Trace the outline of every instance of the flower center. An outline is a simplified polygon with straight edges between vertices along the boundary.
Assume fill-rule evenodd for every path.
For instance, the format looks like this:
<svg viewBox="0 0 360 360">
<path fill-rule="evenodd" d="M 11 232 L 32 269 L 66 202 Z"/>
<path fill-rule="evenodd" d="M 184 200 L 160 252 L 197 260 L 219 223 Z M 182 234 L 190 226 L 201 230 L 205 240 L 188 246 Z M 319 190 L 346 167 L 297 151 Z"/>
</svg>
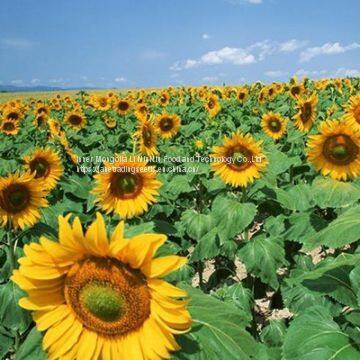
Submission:
<svg viewBox="0 0 360 360">
<path fill-rule="evenodd" d="M 226 157 L 231 157 L 233 162 L 228 165 L 231 169 L 232 169 L 236 171 L 243 171 L 250 167 L 251 165 L 252 152 L 248 150 L 248 149 L 241 145 L 239 145 L 229 151 Z"/>
<path fill-rule="evenodd" d="M 213 109 L 215 107 L 215 103 L 213 99 L 212 99 L 208 101 L 208 107 L 209 109 Z"/>
<path fill-rule="evenodd" d="M 271 131 L 276 132 L 280 131 L 281 127 L 281 124 L 279 120 L 275 119 L 271 119 L 271 121 L 269 123 L 271 130 Z"/>
<path fill-rule="evenodd" d="M 124 101 L 120 101 L 118 104 L 118 109 L 122 111 L 124 111 L 128 110 L 129 106 L 128 102 Z"/>
<path fill-rule="evenodd" d="M 142 131 L 142 134 L 143 142 L 146 147 L 151 147 L 152 145 L 152 133 L 150 129 L 147 127 L 145 125 Z"/>
<path fill-rule="evenodd" d="M 116 172 L 112 177 L 110 187 L 112 194 L 117 197 L 123 199 L 131 199 L 136 197 L 142 188 L 142 180 L 140 176 L 136 174 Z"/>
<path fill-rule="evenodd" d="M 25 209 L 28 205 L 30 201 L 30 193 L 28 189 L 25 185 L 21 184 L 12 184 L 4 189 L 0 195 L 0 207 L 6 211 L 14 214 L 20 212 Z"/>
<path fill-rule="evenodd" d="M 354 117 L 357 123 L 360 124 L 360 105 L 357 105 L 354 110 Z"/>
<path fill-rule="evenodd" d="M 160 123 L 160 126 L 161 130 L 166 131 L 166 132 L 169 131 L 173 128 L 173 123 L 172 119 L 168 118 L 163 118 Z"/>
<path fill-rule="evenodd" d="M 3 129 L 6 131 L 13 131 L 15 129 L 15 125 L 11 122 L 5 122 L 3 125 Z"/>
<path fill-rule="evenodd" d="M 300 93 L 300 87 L 298 86 L 293 86 L 291 89 L 291 91 L 292 95 L 296 96 L 297 95 Z"/>
<path fill-rule="evenodd" d="M 105 321 L 114 321 L 121 317 L 124 313 L 124 300 L 120 293 L 107 284 L 98 283 L 91 283 L 86 285 L 81 289 L 79 298 L 89 312 L 98 318 Z"/>
<path fill-rule="evenodd" d="M 301 120 L 303 123 L 307 123 L 311 118 L 312 114 L 312 107 L 310 102 L 305 102 L 301 108 L 301 112 L 300 116 Z"/>
<path fill-rule="evenodd" d="M 141 327 L 144 322 L 150 315 L 150 293 L 146 283 L 145 277 L 140 271 L 133 269 L 117 260 L 112 258 L 89 257 L 73 265 L 66 277 L 64 289 L 65 298 L 66 302 L 71 308 L 80 322 L 88 329 L 102 335 L 113 336 L 124 335 Z"/>
<path fill-rule="evenodd" d="M 348 135 L 343 135 L 335 135 L 330 137 L 325 140 L 323 147 L 323 154 L 328 161 L 337 165 L 347 165 L 355 160 L 359 152 L 359 148 Z"/>
<path fill-rule="evenodd" d="M 15 121 L 19 119 L 19 114 L 16 112 L 11 112 L 7 115 L 6 119 L 7 117 L 7 120 Z"/>
<path fill-rule="evenodd" d="M 74 114 L 69 117 L 69 121 L 71 124 L 76 126 L 81 124 L 82 123 L 82 119 L 81 116 L 77 115 Z"/>
<path fill-rule="evenodd" d="M 45 159 L 41 158 L 36 158 L 30 162 L 30 170 L 35 173 L 35 178 L 47 177 L 49 175 L 50 169 L 49 163 Z"/>
</svg>

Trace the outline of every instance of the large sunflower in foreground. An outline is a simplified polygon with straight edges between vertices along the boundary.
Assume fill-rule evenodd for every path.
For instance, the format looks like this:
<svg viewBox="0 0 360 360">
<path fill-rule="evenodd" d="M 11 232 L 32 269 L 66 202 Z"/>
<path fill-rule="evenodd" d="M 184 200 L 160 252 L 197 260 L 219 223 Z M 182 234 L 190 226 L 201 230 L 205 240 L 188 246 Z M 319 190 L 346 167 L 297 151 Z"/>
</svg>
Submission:
<svg viewBox="0 0 360 360">
<path fill-rule="evenodd" d="M 244 135 L 237 133 L 230 138 L 224 137 L 224 146 L 216 146 L 213 148 L 212 161 L 212 168 L 215 172 L 225 183 L 236 187 L 240 186 L 244 187 L 255 179 L 260 177 L 261 173 L 267 166 L 268 162 L 263 153 L 261 147 L 261 141 L 256 142 L 249 134 Z"/>
<path fill-rule="evenodd" d="M 43 190 L 43 184 L 35 180 L 31 174 L 11 174 L 6 177 L 0 177 L 0 226 L 4 226 L 8 225 L 15 229 L 19 228 L 23 229 L 27 226 L 33 226 L 40 218 L 39 208 L 47 206 L 47 201 L 45 198 L 45 193 Z"/>
<path fill-rule="evenodd" d="M 165 113 L 160 115 L 156 118 L 156 126 L 159 133 L 162 138 L 167 139 L 168 139 L 176 135 L 179 130 L 181 124 L 181 120 L 179 116 L 175 114 L 169 114 Z"/>
<path fill-rule="evenodd" d="M 345 119 L 352 123 L 356 128 L 360 130 L 360 94 L 356 94 L 358 95 L 351 96 L 347 105 L 345 109 L 346 111 L 345 115 Z"/>
<path fill-rule="evenodd" d="M 47 351 L 50 359 L 75 359 L 140 360 L 170 358 L 170 352 L 180 349 L 173 335 L 187 332 L 191 325 L 191 318 L 186 308 L 186 292 L 161 279 L 186 264 L 186 258 L 175 256 L 169 256 L 154 258 L 157 249 L 163 245 L 167 239 L 165 235 L 157 234 L 142 234 L 126 240 L 123 235 L 124 223 L 120 222 L 110 237 L 107 237 L 105 224 L 101 215 L 97 213 L 97 218 L 84 233 L 78 217 L 71 225 L 68 221 L 69 217 L 59 217 L 59 242 L 40 237 L 40 242 L 24 246 L 25 256 L 19 260 L 20 266 L 19 270 L 15 270 L 11 279 L 29 295 L 19 300 L 20 307 L 33 311 L 33 317 L 39 331 L 46 331 L 43 340 L 43 349 Z"/>
<path fill-rule="evenodd" d="M 308 147 L 308 160 L 324 175 L 330 175 L 333 179 L 342 180 L 346 180 L 349 178 L 354 178 L 360 175 L 360 132 L 356 130 L 345 121 L 337 120 L 329 120 L 321 123 L 319 127 L 319 134 L 309 136 Z"/>
<path fill-rule="evenodd" d="M 65 116 L 65 121 L 73 130 L 78 131 L 85 127 L 87 122 L 86 119 L 85 115 L 80 111 L 70 111 L 72 112 L 68 112 Z"/>
<path fill-rule="evenodd" d="M 37 149 L 29 155 L 24 157 L 25 165 L 27 169 L 33 174 L 36 180 L 42 182 L 44 189 L 49 190 L 53 189 L 56 185 L 63 173 L 63 168 L 61 160 L 59 156 L 56 152 L 49 148 L 42 149 Z"/>
<path fill-rule="evenodd" d="M 139 121 L 138 131 L 137 129 L 136 135 L 139 139 L 139 148 L 140 152 L 148 156 L 153 156 L 158 154 L 159 153 L 156 146 L 157 136 L 155 127 L 149 120 Z"/>
<path fill-rule="evenodd" d="M 318 102 L 318 98 L 316 94 L 314 94 L 309 97 L 298 99 L 298 105 L 297 103 L 298 113 L 294 117 L 295 125 L 300 131 L 305 132 L 310 130 L 316 117 L 316 106 Z"/>
<path fill-rule="evenodd" d="M 279 113 L 270 112 L 265 114 L 264 114 L 262 118 L 261 125 L 263 130 L 267 135 L 276 140 L 281 138 L 286 132 L 286 130 L 287 120 L 280 115 Z"/>
<path fill-rule="evenodd" d="M 147 163 L 137 156 L 129 156 L 125 154 L 115 155 L 116 159 L 115 163 L 104 162 L 105 171 L 95 175 L 94 174 L 97 184 L 93 191 L 96 196 L 96 201 L 103 210 L 107 213 L 116 212 L 123 218 L 131 218 L 147 211 L 149 204 L 154 203 L 158 194 L 158 190 L 162 183 L 156 179 L 156 169 L 152 166 L 147 166 Z"/>
</svg>

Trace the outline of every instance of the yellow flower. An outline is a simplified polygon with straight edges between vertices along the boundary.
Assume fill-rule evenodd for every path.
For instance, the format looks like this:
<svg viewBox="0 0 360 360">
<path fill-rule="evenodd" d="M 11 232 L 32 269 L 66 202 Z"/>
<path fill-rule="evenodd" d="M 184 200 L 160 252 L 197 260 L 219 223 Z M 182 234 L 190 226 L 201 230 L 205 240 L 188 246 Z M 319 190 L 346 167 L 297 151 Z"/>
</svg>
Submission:
<svg viewBox="0 0 360 360">
<path fill-rule="evenodd" d="M 194 144 L 197 149 L 202 149 L 204 146 L 204 144 L 202 140 L 196 140 Z"/>
<path fill-rule="evenodd" d="M 103 119 L 105 125 L 110 129 L 112 129 L 116 127 L 117 126 L 117 122 L 116 119 L 109 116 L 105 116 Z"/>
<path fill-rule="evenodd" d="M 17 122 L 10 120 L 5 120 L 1 122 L 0 129 L 1 132 L 7 135 L 16 135 L 19 131 L 19 126 Z"/>
<path fill-rule="evenodd" d="M 23 229 L 27 226 L 33 226 L 40 218 L 39 207 L 43 207 L 47 206 L 47 202 L 42 184 L 34 179 L 31 174 L 16 174 L 11 174 L 6 177 L 0 177 L 0 225 L 5 226 L 8 224 L 15 229 L 19 228 Z"/>
<path fill-rule="evenodd" d="M 48 122 L 48 116 L 44 113 L 37 115 L 33 121 L 33 125 L 37 128 L 40 129 L 44 128 Z"/>
<path fill-rule="evenodd" d="M 237 95 L 237 100 L 241 103 L 242 103 L 247 99 L 249 91 L 247 88 L 242 88 L 238 90 Z"/>
<path fill-rule="evenodd" d="M 162 92 L 159 98 L 159 102 L 161 106 L 165 106 L 169 104 L 170 100 L 170 96 L 168 92 L 164 91 L 166 92 Z"/>
<path fill-rule="evenodd" d="M 129 156 L 125 154 L 115 155 L 116 160 L 114 163 L 104 162 L 105 171 L 95 175 L 96 185 L 93 192 L 96 196 L 95 202 L 107 213 L 116 212 L 123 218 L 131 218 L 135 216 L 140 215 L 148 210 L 148 206 L 156 201 L 155 196 L 158 196 L 158 190 L 162 183 L 156 179 L 156 169 L 152 166 L 147 166 L 147 163 L 137 156 Z"/>
<path fill-rule="evenodd" d="M 341 180 L 346 180 L 349 178 L 354 178 L 360 175 L 360 132 L 356 130 L 343 120 L 329 120 L 321 123 L 319 127 L 319 134 L 309 136 L 308 147 L 308 158 L 317 170 L 321 172 L 324 176 L 329 175 L 334 179 Z"/>
<path fill-rule="evenodd" d="M 131 109 L 131 103 L 129 100 L 125 99 L 118 99 L 114 104 L 114 108 L 118 113 L 120 115 L 126 115 Z"/>
<path fill-rule="evenodd" d="M 13 121 L 17 122 L 22 120 L 23 116 L 22 112 L 16 107 L 9 107 L 8 109 L 7 107 L 3 113 L 3 117 L 5 121 Z"/>
<path fill-rule="evenodd" d="M 97 213 L 97 219 L 92 223 L 84 234 L 79 218 L 75 218 L 72 224 L 68 222 L 69 217 L 59 217 L 59 238 L 58 243 L 41 236 L 39 243 L 32 243 L 24 246 L 25 257 L 19 259 L 20 269 L 14 271 L 11 279 L 27 293 L 27 297 L 21 298 L 19 304 L 22 308 L 32 311 L 33 318 L 39 331 L 44 331 L 43 349 L 48 352 L 49 359 L 102 359 L 115 360 L 120 359 L 135 360 L 170 359 L 170 352 L 181 349 L 173 335 L 187 332 L 191 325 L 191 317 L 186 308 L 187 302 L 187 293 L 161 279 L 186 264 L 186 258 L 174 255 L 154 258 L 155 252 L 165 243 L 167 236 L 160 234 L 143 234 L 130 238 L 123 238 L 124 223 L 120 222 L 108 239 L 104 221 L 101 215 Z"/>
<path fill-rule="evenodd" d="M 36 180 L 42 183 L 44 189 L 49 190 L 53 189 L 56 185 L 63 173 L 63 168 L 60 157 L 56 152 L 49 148 L 43 149 L 37 149 L 28 156 L 24 156 L 25 165 L 26 169 L 33 174 Z"/>
<path fill-rule="evenodd" d="M 355 126 L 356 128 L 360 130 L 360 94 L 356 94 L 358 95 L 351 96 L 347 105 L 345 109 L 346 111 L 345 115 L 345 119 Z"/>
<path fill-rule="evenodd" d="M 165 113 L 160 115 L 159 115 L 156 120 L 156 126 L 159 133 L 162 138 L 167 139 L 168 139 L 176 135 L 179 130 L 181 124 L 181 120 L 179 116 L 175 114 L 169 114 Z"/>
<path fill-rule="evenodd" d="M 149 110 L 147 106 L 143 103 L 141 102 L 136 105 L 135 115 L 139 121 L 144 121 L 148 119 L 149 115 Z"/>
<path fill-rule="evenodd" d="M 143 154 L 147 155 L 148 156 L 153 156 L 158 154 L 159 153 L 156 146 L 157 136 L 155 127 L 150 121 L 146 120 L 144 121 L 140 121 L 139 124 L 137 132 L 135 134 L 139 139 L 139 151 Z"/>
<path fill-rule="evenodd" d="M 298 83 L 295 79 L 295 82 L 290 86 L 289 91 L 290 96 L 294 98 L 296 100 L 300 97 L 304 95 L 306 91 L 306 90 L 303 83 Z"/>
<path fill-rule="evenodd" d="M 262 128 L 265 133 L 272 138 L 276 140 L 281 138 L 286 132 L 287 120 L 282 117 L 279 113 L 270 112 L 268 113 L 263 115 L 261 123 Z"/>
<path fill-rule="evenodd" d="M 297 108 L 298 108 L 298 112 L 294 117 L 296 127 L 302 132 L 306 132 L 310 130 L 316 117 L 316 106 L 318 102 L 318 98 L 316 94 L 314 94 L 309 97 L 298 99 Z"/>
<path fill-rule="evenodd" d="M 255 179 L 260 177 L 261 173 L 267 166 L 268 162 L 263 153 L 261 147 L 261 141 L 256 142 L 249 134 L 245 135 L 238 133 L 229 138 L 225 137 L 223 146 L 215 146 L 211 156 L 213 159 L 212 168 L 215 172 L 225 183 L 236 187 L 240 186 L 244 187 L 255 180 Z"/>
<path fill-rule="evenodd" d="M 73 130 L 78 131 L 85 127 L 87 122 L 86 119 L 86 118 L 82 112 L 80 111 L 71 111 L 73 112 L 68 112 L 65 116 L 65 121 Z"/>
<path fill-rule="evenodd" d="M 110 109 L 112 104 L 111 103 L 111 98 L 110 98 L 106 96 L 102 96 L 93 94 L 90 98 L 90 103 L 95 109 L 99 110 L 106 111 Z"/>
<path fill-rule="evenodd" d="M 205 105 L 204 105 L 206 110 L 208 111 L 210 117 L 212 118 L 214 117 L 220 112 L 221 108 L 219 101 L 219 99 L 217 95 L 211 94 L 206 100 Z"/>
</svg>

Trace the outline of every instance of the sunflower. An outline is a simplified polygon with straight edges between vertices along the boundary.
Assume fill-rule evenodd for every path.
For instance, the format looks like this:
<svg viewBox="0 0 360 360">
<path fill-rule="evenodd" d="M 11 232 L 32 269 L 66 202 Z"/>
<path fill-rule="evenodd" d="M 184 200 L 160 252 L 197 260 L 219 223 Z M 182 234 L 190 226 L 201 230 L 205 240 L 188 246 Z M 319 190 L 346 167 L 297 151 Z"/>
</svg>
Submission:
<svg viewBox="0 0 360 360">
<path fill-rule="evenodd" d="M 110 213 L 114 211 L 124 218 L 131 218 L 137 215 L 140 215 L 148 210 L 148 205 L 156 201 L 155 198 L 162 183 L 156 180 L 156 169 L 152 166 L 147 166 L 147 163 L 137 156 L 128 156 L 124 154 L 115 155 L 116 161 L 114 163 L 104 162 L 105 171 L 93 176 L 97 182 L 93 192 L 97 197 L 95 200 L 106 213 Z"/>
<path fill-rule="evenodd" d="M 19 127 L 18 123 L 11 120 L 5 120 L 1 122 L 0 131 L 5 134 L 8 135 L 16 135 L 19 131 Z"/>
<path fill-rule="evenodd" d="M 341 180 L 346 180 L 349 178 L 354 178 L 360 175 L 360 132 L 356 130 L 344 120 L 328 120 L 321 123 L 319 127 L 319 134 L 309 136 L 308 147 L 308 159 L 324 176 L 329 175 L 334 179 Z"/>
<path fill-rule="evenodd" d="M 114 108 L 120 116 L 121 115 L 126 115 L 131 109 L 131 102 L 127 99 L 118 99 L 114 104 Z"/>
<path fill-rule="evenodd" d="M 105 111 L 109 110 L 111 107 L 111 100 L 109 97 L 105 96 L 91 95 L 90 99 L 90 103 L 92 104 L 95 109 Z"/>
<path fill-rule="evenodd" d="M 239 89 L 239 91 L 237 93 L 237 100 L 241 103 L 245 102 L 245 101 L 248 96 L 249 92 L 247 88 L 241 88 L 243 89 Z"/>
<path fill-rule="evenodd" d="M 159 115 L 156 120 L 156 126 L 159 133 L 162 138 L 167 139 L 172 137 L 178 133 L 181 124 L 181 120 L 179 116 L 175 114 L 169 114 L 165 113 L 160 115 Z"/>
<path fill-rule="evenodd" d="M 294 98 L 296 100 L 300 97 L 304 95 L 306 90 L 303 83 L 299 83 L 296 81 L 290 86 L 289 91 L 290 96 Z"/>
<path fill-rule="evenodd" d="M 41 129 L 45 128 L 46 125 L 48 121 L 48 118 L 46 114 L 44 113 L 45 114 L 41 114 L 37 115 L 33 121 L 33 124 L 36 128 Z"/>
<path fill-rule="evenodd" d="M 316 106 L 318 102 L 318 98 L 316 94 L 314 94 L 309 97 L 304 99 L 299 97 L 297 107 L 299 111 L 294 117 L 296 127 L 302 132 L 306 132 L 310 130 L 312 126 L 316 116 Z"/>
<path fill-rule="evenodd" d="M 198 149 L 199 149 L 199 150 L 204 148 L 204 142 L 201 140 L 197 140 L 194 142 L 194 146 Z"/>
<path fill-rule="evenodd" d="M 169 93 L 165 91 L 166 92 L 162 92 L 159 98 L 159 104 L 162 106 L 166 106 L 168 105 L 170 101 L 170 97 Z"/>
<path fill-rule="evenodd" d="M 139 138 L 139 151 L 144 154 L 148 156 L 153 156 L 158 154 L 159 153 L 156 147 L 157 136 L 155 127 L 150 121 L 146 120 L 139 122 L 139 124 L 138 129 L 135 135 Z"/>
<path fill-rule="evenodd" d="M 50 111 L 49 107 L 45 104 L 41 102 L 40 102 L 36 105 L 35 114 L 36 116 L 43 115 L 48 116 L 50 115 Z"/>
<path fill-rule="evenodd" d="M 0 177 L 0 225 L 5 227 L 8 223 L 15 229 L 19 228 L 23 229 L 27 226 L 33 226 L 40 218 L 39 207 L 43 207 L 47 206 L 47 201 L 44 197 L 43 184 L 37 181 L 30 173 L 22 174 L 14 173 L 16 174 L 11 174 L 6 177 Z"/>
<path fill-rule="evenodd" d="M 23 158 L 26 168 L 29 172 L 33 173 L 34 177 L 37 181 L 42 182 L 44 189 L 49 190 L 53 189 L 56 185 L 63 173 L 63 168 L 60 157 L 56 152 L 49 148 L 42 149 L 38 148 L 29 155 Z"/>
<path fill-rule="evenodd" d="M 82 112 L 78 111 L 70 111 L 72 112 L 68 112 L 65 116 L 65 122 L 73 129 L 77 131 L 78 131 L 85 127 L 87 122 L 86 119 L 86 118 Z"/>
<path fill-rule="evenodd" d="M 360 94 L 356 94 L 358 95 L 351 96 L 347 105 L 345 108 L 346 112 L 345 115 L 345 119 L 355 126 L 356 128 L 360 130 Z"/>
<path fill-rule="evenodd" d="M 61 128 L 60 124 L 57 120 L 53 119 L 48 119 L 47 123 L 48 123 L 50 135 L 51 137 L 55 138 L 59 136 L 60 136 Z"/>
<path fill-rule="evenodd" d="M 268 162 L 263 153 L 261 147 L 261 141 L 256 142 L 249 134 L 244 135 L 236 132 L 231 138 L 224 137 L 224 146 L 215 146 L 213 149 L 212 160 L 212 168 L 215 172 L 225 183 L 236 187 L 240 186 L 245 187 L 255 179 L 260 177 L 260 173 L 264 170 Z"/>
<path fill-rule="evenodd" d="M 276 140 L 280 139 L 286 132 L 286 130 L 287 120 L 282 117 L 279 113 L 270 112 L 265 114 L 264 114 L 262 118 L 261 125 L 263 130 L 267 135 Z"/>
<path fill-rule="evenodd" d="M 107 116 L 103 119 L 105 125 L 106 125 L 107 128 L 112 129 L 116 127 L 117 126 L 117 122 L 115 118 Z"/>
<path fill-rule="evenodd" d="M 141 102 L 136 105 L 135 115 L 138 120 L 140 121 L 144 121 L 148 119 L 149 115 L 149 110 L 146 104 Z"/>
<path fill-rule="evenodd" d="M 214 94 L 211 94 L 206 98 L 204 106 L 208 113 L 211 118 L 216 117 L 216 115 L 220 112 L 221 108 L 221 107 L 218 96 Z"/>
<path fill-rule="evenodd" d="M 187 332 L 191 326 L 191 317 L 186 308 L 187 302 L 187 292 L 168 283 L 162 278 L 186 264 L 186 258 L 174 255 L 154 258 L 155 252 L 166 242 L 167 236 L 160 234 L 141 234 L 131 238 L 124 238 L 124 223 L 120 222 L 108 238 L 103 217 L 97 213 L 97 217 L 84 234 L 78 216 L 70 225 L 68 216 L 59 218 L 59 238 L 58 242 L 41 237 L 39 243 L 34 242 L 24 246 L 25 256 L 19 259 L 20 267 L 14 271 L 11 278 L 28 296 L 20 299 L 19 304 L 22 308 L 32 311 L 32 315 L 39 331 L 44 331 L 43 349 L 48 352 L 49 359 L 102 359 L 115 360 L 119 359 L 136 360 L 169 359 L 171 351 L 176 351 L 180 349 L 173 335 Z"/>
<path fill-rule="evenodd" d="M 22 112 L 17 108 L 15 107 L 11 108 L 9 108 L 4 111 L 3 116 L 4 120 L 7 121 L 11 121 L 18 122 L 22 120 L 23 116 Z"/>
</svg>

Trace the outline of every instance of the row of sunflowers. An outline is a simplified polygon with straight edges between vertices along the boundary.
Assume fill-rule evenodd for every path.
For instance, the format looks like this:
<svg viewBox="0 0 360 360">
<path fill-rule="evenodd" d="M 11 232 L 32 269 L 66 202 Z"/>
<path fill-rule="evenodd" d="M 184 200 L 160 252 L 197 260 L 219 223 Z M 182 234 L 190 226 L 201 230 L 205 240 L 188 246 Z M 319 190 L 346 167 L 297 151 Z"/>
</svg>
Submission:
<svg viewBox="0 0 360 360">
<path fill-rule="evenodd" d="M 58 94 L 46 100 L 16 99 L 0 104 L 0 236 L 2 240 L 0 250 L 0 358 L 30 359 L 205 359 L 303 359 L 320 347 L 333 359 L 339 353 L 350 359 L 359 357 L 360 341 L 357 335 L 360 273 L 357 245 L 360 238 L 360 79 L 299 80 L 294 78 L 287 83 L 213 87 L 188 87 L 147 90 L 112 91 L 101 95 L 81 91 L 74 98 Z M 331 340 L 320 335 L 334 327 L 339 336 Z M 274 317 L 274 311 L 286 310 L 286 316 Z M 265 311 L 259 305 L 265 298 L 270 303 Z M 308 332 L 320 340 L 310 342 Z M 306 323 L 314 325 L 306 331 Z"/>
</svg>

